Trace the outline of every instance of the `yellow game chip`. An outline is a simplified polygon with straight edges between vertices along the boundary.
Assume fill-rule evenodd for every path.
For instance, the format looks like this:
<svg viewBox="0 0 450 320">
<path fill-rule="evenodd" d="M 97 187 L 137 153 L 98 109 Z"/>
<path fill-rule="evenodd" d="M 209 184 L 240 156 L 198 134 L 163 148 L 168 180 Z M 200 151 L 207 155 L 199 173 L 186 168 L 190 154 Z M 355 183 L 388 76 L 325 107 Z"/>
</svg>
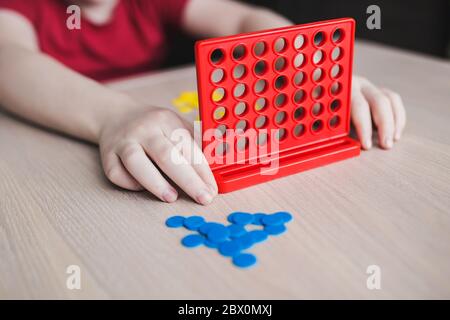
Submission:
<svg viewBox="0 0 450 320">
<path fill-rule="evenodd" d="M 177 98 L 172 100 L 172 104 L 177 108 L 179 112 L 184 113 L 189 113 L 196 109 L 198 109 L 198 96 L 197 92 L 193 91 L 183 91 Z"/>
</svg>

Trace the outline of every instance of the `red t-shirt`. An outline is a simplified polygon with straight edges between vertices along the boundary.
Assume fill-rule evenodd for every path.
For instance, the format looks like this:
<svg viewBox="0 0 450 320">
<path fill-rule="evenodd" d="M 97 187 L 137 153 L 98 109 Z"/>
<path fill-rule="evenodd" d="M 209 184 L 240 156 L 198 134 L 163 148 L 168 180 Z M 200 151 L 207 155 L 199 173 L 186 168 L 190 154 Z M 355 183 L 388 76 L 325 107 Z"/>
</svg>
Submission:
<svg viewBox="0 0 450 320">
<path fill-rule="evenodd" d="M 109 22 L 103 25 L 97 25 L 81 17 L 81 29 L 70 30 L 65 23 L 72 14 L 66 12 L 71 1 L 61 0 L 0 0 L 0 8 L 11 9 L 27 18 L 33 24 L 38 40 L 41 51 L 53 57 L 70 68 L 99 81 L 125 76 L 154 69 L 160 67 L 166 54 L 167 46 L 167 30 L 179 28 L 184 8 L 188 0 L 120 0 Z"/>
</svg>

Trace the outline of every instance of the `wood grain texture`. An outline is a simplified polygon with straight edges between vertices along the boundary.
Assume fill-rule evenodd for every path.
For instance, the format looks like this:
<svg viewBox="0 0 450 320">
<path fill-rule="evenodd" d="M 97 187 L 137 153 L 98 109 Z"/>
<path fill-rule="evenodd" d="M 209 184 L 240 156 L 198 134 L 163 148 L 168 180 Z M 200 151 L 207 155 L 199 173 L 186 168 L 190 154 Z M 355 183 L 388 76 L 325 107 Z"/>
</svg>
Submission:
<svg viewBox="0 0 450 320">
<path fill-rule="evenodd" d="M 360 157 L 220 196 L 208 207 L 198 206 L 184 195 L 175 204 L 163 204 L 145 192 L 135 193 L 114 188 L 103 176 L 97 151 L 94 146 L 60 136 L 24 123 L 0 113 L 0 298 L 225 298 L 450 298 L 449 276 L 450 260 L 450 65 L 444 62 L 362 42 L 356 49 L 356 72 L 401 93 L 407 106 L 408 125 L 402 141 L 390 152 L 377 149 L 362 153 Z M 226 215 L 235 210 L 254 212 L 289 211 L 295 216 L 286 233 L 252 249 L 260 263 L 252 269 L 242 270 L 233 267 L 229 260 L 206 248 L 187 250 L 178 244 L 185 230 L 168 230 L 164 225 L 165 218 L 175 214 L 200 214 L 211 220 L 225 222 Z M 150 104 L 170 107 L 170 100 L 184 90 L 195 90 L 195 70 L 188 67 L 114 83 L 110 85 Z M 78 264 L 82 271 L 82 289 L 70 291 L 66 287 L 66 266 Z M 373 264 L 380 266 L 382 273 L 382 290 L 368 290 L 366 268 Z"/>
</svg>

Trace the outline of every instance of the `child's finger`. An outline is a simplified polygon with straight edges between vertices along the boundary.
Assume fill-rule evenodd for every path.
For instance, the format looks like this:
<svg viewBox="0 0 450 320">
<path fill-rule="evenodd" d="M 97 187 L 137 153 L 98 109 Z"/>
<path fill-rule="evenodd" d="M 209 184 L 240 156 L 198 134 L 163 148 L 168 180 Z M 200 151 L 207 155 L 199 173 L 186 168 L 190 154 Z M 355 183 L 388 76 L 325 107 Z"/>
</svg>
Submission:
<svg viewBox="0 0 450 320">
<path fill-rule="evenodd" d="M 193 138 L 189 135 L 190 136 L 186 136 L 182 143 L 182 154 L 192 166 L 197 173 L 211 190 L 214 197 L 217 194 L 218 190 L 217 184 L 205 157 L 199 146 L 194 142 Z"/>
<path fill-rule="evenodd" d="M 194 134 L 194 123 L 187 120 L 183 118 L 181 118 L 182 123 L 183 125 L 189 132 L 193 137 Z"/>
<path fill-rule="evenodd" d="M 351 113 L 352 121 L 356 129 L 358 137 L 361 142 L 363 148 L 367 150 L 372 147 L 372 125 L 370 108 L 366 100 L 362 94 L 359 88 L 353 91 L 351 105 Z"/>
<path fill-rule="evenodd" d="M 394 120 L 392 108 L 389 99 L 377 88 L 371 83 L 367 82 L 361 86 L 361 91 L 364 96 L 368 102 L 370 107 L 374 122 L 378 129 L 379 143 L 382 148 L 388 149 L 392 148 L 393 144 L 394 128 Z"/>
<path fill-rule="evenodd" d="M 200 177 L 194 169 L 183 156 L 179 150 L 166 138 L 162 136 L 158 136 L 150 139 L 143 144 L 143 146 L 146 152 L 159 167 L 163 171 L 181 188 L 191 197 L 201 204 L 205 205 L 210 203 L 213 199 L 213 195 L 210 189 Z"/>
<path fill-rule="evenodd" d="M 167 182 L 158 170 L 152 163 L 140 145 L 136 143 L 132 144 L 130 143 L 119 150 L 119 155 L 125 167 L 128 171 L 143 187 L 162 200 L 166 202 L 172 202 L 176 201 L 178 194 L 174 188 Z"/>
<path fill-rule="evenodd" d="M 138 191 L 143 189 L 142 185 L 127 172 L 119 158 L 115 153 L 111 152 L 105 155 L 102 155 L 102 164 L 105 174 L 110 181 L 116 185 L 123 188 L 130 190 Z"/>
<path fill-rule="evenodd" d="M 393 112 L 395 124 L 394 139 L 398 141 L 401 137 L 402 132 L 406 124 L 406 114 L 403 102 L 399 94 L 388 89 L 384 88 L 382 90 L 385 94 L 390 100 Z"/>
</svg>

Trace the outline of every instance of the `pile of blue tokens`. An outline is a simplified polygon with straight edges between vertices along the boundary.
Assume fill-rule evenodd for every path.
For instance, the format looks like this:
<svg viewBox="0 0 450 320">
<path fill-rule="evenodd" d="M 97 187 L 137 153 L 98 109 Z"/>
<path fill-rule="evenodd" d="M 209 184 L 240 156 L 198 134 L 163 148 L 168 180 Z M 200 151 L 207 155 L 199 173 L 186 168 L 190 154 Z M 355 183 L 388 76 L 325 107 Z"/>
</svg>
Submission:
<svg viewBox="0 0 450 320">
<path fill-rule="evenodd" d="M 257 260 L 253 254 L 244 252 L 256 244 L 267 240 L 271 236 L 279 235 L 283 233 L 287 230 L 285 224 L 292 220 L 292 215 L 286 211 L 281 211 L 270 214 L 260 213 L 253 214 L 244 212 L 233 212 L 226 218 L 231 224 L 225 225 L 215 222 L 206 222 L 204 218 L 200 216 L 191 216 L 187 217 L 179 216 L 172 216 L 166 220 L 166 226 L 173 228 L 183 227 L 196 233 L 185 236 L 181 241 L 182 245 L 189 248 L 193 248 L 203 245 L 210 248 L 217 249 L 220 254 L 226 257 L 231 257 L 234 265 L 243 268 L 249 267 L 255 264 Z M 250 225 L 254 225 L 253 230 L 248 230 Z"/>
</svg>

